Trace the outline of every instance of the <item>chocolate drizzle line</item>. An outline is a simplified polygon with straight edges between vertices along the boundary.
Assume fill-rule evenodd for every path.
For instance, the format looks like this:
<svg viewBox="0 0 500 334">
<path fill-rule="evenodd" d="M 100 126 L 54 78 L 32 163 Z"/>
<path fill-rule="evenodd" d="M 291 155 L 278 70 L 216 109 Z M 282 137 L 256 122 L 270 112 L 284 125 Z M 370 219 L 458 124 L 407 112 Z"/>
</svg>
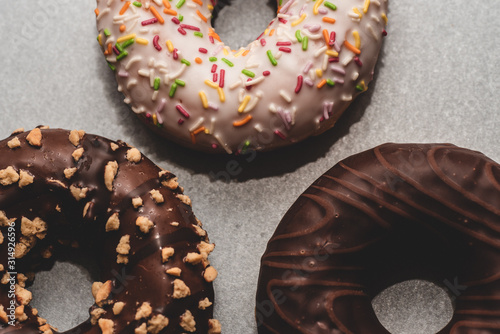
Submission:
<svg viewBox="0 0 500 334">
<path fill-rule="evenodd" d="M 144 156 L 137 164 L 127 159 L 128 145 L 122 142 L 113 142 L 102 137 L 86 134 L 76 146 L 69 141 L 69 131 L 57 129 L 42 129 L 42 143 L 40 147 L 30 145 L 26 138 L 28 133 L 15 134 L 0 142 L 0 170 L 11 166 L 19 173 L 22 169 L 34 176 L 33 183 L 22 188 L 16 183 L 6 186 L 0 185 L 0 211 L 4 211 L 7 217 L 16 219 L 16 243 L 21 238 L 21 217 L 32 220 L 38 217 L 47 223 L 47 236 L 37 241 L 35 245 L 24 257 L 16 259 L 16 272 L 23 273 L 35 271 L 44 263 L 53 263 L 57 258 L 57 252 L 65 251 L 65 241 L 78 242 L 82 251 L 96 259 L 100 268 L 101 282 L 112 280 L 113 288 L 109 297 L 111 303 L 102 307 L 106 312 L 101 318 L 114 320 L 114 333 L 131 333 L 147 319 L 135 320 L 136 309 L 144 302 L 150 302 L 154 315 L 162 314 L 169 319 L 169 324 L 160 333 L 186 333 L 180 324 L 182 315 L 189 309 L 196 322 L 196 333 L 209 333 L 209 320 L 213 318 L 213 305 L 201 310 L 198 302 L 206 298 L 213 302 L 214 298 L 213 285 L 203 278 L 204 264 L 187 264 L 183 260 L 189 251 L 198 253 L 197 245 L 203 241 L 208 242 L 207 236 L 199 236 L 198 222 L 190 208 L 176 196 L 182 194 L 182 188 L 171 189 L 161 182 L 171 180 L 176 176 L 168 172 L 160 176 L 161 169 Z M 0 333 L 40 333 L 38 319 L 30 306 L 25 306 L 25 313 L 29 318 L 12 326 L 0 323 Z M 180 277 L 191 290 L 191 295 L 185 298 L 174 299 L 172 295 L 174 277 L 166 274 L 165 270 L 174 267 L 181 268 L 182 272 Z M 116 248 L 122 236 L 130 235 L 129 264 L 118 264 Z M 107 189 L 104 180 L 105 167 L 110 160 L 118 162 L 118 172 L 113 183 L 113 192 Z M 65 332 L 70 334 L 101 333 L 99 326 L 87 321 Z M 135 223 L 138 216 L 148 217 L 156 225 L 147 233 L 141 232 Z M 121 226 L 116 231 L 104 232 L 108 217 L 118 212 Z M 86 197 L 77 202 L 68 189 L 71 185 L 88 189 Z M 11 300 L 8 296 L 9 285 L 0 284 L 0 304 L 7 308 Z M 161 249 L 166 246 L 175 248 L 175 255 L 166 263 L 162 263 Z M 7 241 L 0 244 L 0 264 L 7 268 Z M 152 189 L 159 190 L 164 198 L 164 203 L 156 203 L 149 194 Z M 112 304 L 119 301 L 126 303 L 120 315 L 113 315 Z M 54 256 L 48 260 L 41 258 L 41 252 L 48 247 L 54 250 Z M 71 154 L 78 148 L 85 149 L 83 155 L 76 163 Z M 64 169 L 77 167 L 77 171 L 69 180 L 64 176 Z M 132 204 L 133 197 L 141 197 L 144 205 L 136 210 Z M 9 148 L 7 143 L 15 137 L 19 139 L 21 147 Z M 87 203 L 91 203 L 84 218 L 83 211 Z M 7 227 L 3 226 L 0 230 L 7 237 Z M 98 305 L 91 305 L 89 312 L 95 309 Z"/>
<path fill-rule="evenodd" d="M 500 165 L 480 153 L 447 144 L 386 144 L 353 156 L 339 163 L 314 182 L 291 207 L 278 226 L 262 258 L 257 297 L 256 316 L 259 334 L 277 333 L 300 334 L 340 333 L 351 334 L 389 334 L 379 322 L 371 306 L 371 300 L 384 289 L 399 282 L 412 279 L 428 280 L 446 288 L 455 304 L 453 318 L 438 334 L 500 333 L 500 188 Z M 459 289 L 452 290 L 444 282 L 456 282 Z"/>
</svg>

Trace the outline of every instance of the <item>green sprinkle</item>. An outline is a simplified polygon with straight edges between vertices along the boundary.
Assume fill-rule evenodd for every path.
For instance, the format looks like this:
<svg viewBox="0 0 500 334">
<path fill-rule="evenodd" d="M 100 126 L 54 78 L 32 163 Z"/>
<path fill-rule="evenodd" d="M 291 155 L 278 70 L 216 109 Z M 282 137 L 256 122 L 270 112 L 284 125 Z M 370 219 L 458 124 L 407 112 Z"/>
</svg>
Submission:
<svg viewBox="0 0 500 334">
<path fill-rule="evenodd" d="M 282 4 L 282 0 L 279 0 L 279 6 L 283 5 Z"/>
<path fill-rule="evenodd" d="M 255 77 L 255 73 L 252 72 L 246 69 L 244 69 L 243 68 L 242 73 L 248 76 L 249 77 L 253 78 Z"/>
<path fill-rule="evenodd" d="M 178 79 L 175 80 L 175 84 L 177 84 L 179 86 L 185 87 L 186 84 L 185 81 Z"/>
<path fill-rule="evenodd" d="M 159 90 L 160 84 L 160 78 L 158 77 L 157 76 L 154 80 L 154 87 L 153 87 L 155 91 Z"/>
<path fill-rule="evenodd" d="M 232 62 L 225 58 L 221 58 L 221 60 L 225 62 L 228 66 L 233 67 L 234 65 Z"/>
<path fill-rule="evenodd" d="M 356 90 L 360 91 L 364 91 L 364 87 L 361 85 L 357 85 L 356 88 Z"/>
<path fill-rule="evenodd" d="M 214 62 L 218 60 L 217 59 L 216 57 L 210 57 L 209 60 L 210 62 Z"/>
<path fill-rule="evenodd" d="M 119 54 L 116 58 L 116 60 L 120 60 L 126 57 L 127 55 L 128 57 L 128 52 L 124 50 L 124 51 Z"/>
<path fill-rule="evenodd" d="M 115 45 L 118 50 L 121 54 L 124 50 L 124 49 L 122 45 L 118 43 L 115 44 L 117 45 Z"/>
<path fill-rule="evenodd" d="M 274 57 L 271 50 L 268 50 L 267 53 L 267 55 L 269 59 L 273 66 L 276 66 L 277 65 L 277 61 Z"/>
<path fill-rule="evenodd" d="M 242 153 L 245 153 L 246 151 L 249 147 L 251 143 L 248 139 L 247 142 L 246 140 L 242 148 Z"/>
<path fill-rule="evenodd" d="M 326 1 L 324 4 L 324 6 L 325 6 L 330 9 L 332 10 L 336 10 L 337 8 L 337 6 L 330 2 Z"/>
<path fill-rule="evenodd" d="M 301 43 L 302 43 L 303 38 L 302 38 L 300 30 L 297 30 L 295 34 L 295 36 L 298 42 Z"/>
<path fill-rule="evenodd" d="M 336 84 L 335 83 L 333 80 L 329 79 L 327 79 L 326 82 L 328 86 L 332 87 Z"/>
<path fill-rule="evenodd" d="M 199 37 L 203 37 L 203 33 L 196 31 L 194 33 L 195 36 Z"/>
<path fill-rule="evenodd" d="M 308 48 L 308 37 L 306 36 L 304 36 L 302 42 L 302 48 L 305 52 Z"/>
<path fill-rule="evenodd" d="M 116 70 L 116 67 L 110 63 L 108 61 L 108 65 L 111 70 L 114 71 Z"/>
<path fill-rule="evenodd" d="M 121 46 L 124 48 L 126 48 L 131 45 L 134 44 L 135 40 L 133 38 L 128 40 L 124 42 L 123 42 Z"/>
<path fill-rule="evenodd" d="M 177 8 L 179 9 L 184 5 L 185 1 L 186 0 L 179 0 L 176 5 Z"/>
<path fill-rule="evenodd" d="M 176 91 L 178 86 L 175 82 L 171 87 L 169 94 L 169 98 L 170 96 L 171 98 L 174 97 Z"/>
<path fill-rule="evenodd" d="M 188 66 L 192 65 L 191 64 L 188 60 L 184 59 L 182 59 L 181 62 L 182 63 L 187 65 Z"/>
<path fill-rule="evenodd" d="M 183 15 L 179 15 L 178 19 L 179 19 L 180 22 L 182 22 L 184 17 Z"/>
<path fill-rule="evenodd" d="M 107 29 L 103 29 L 105 30 L 103 31 L 106 37 L 109 37 L 111 34 L 109 30 L 110 29 L 105 28 Z"/>
<path fill-rule="evenodd" d="M 142 7 L 142 3 L 137 1 L 134 1 L 133 4 L 134 5 L 137 7 Z"/>
</svg>

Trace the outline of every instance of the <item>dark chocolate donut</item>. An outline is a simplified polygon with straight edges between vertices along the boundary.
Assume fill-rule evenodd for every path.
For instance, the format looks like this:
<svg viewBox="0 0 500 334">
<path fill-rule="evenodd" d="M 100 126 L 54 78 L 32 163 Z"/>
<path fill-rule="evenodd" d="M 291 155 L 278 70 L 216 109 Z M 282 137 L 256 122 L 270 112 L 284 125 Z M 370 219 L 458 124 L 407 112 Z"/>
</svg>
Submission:
<svg viewBox="0 0 500 334">
<path fill-rule="evenodd" d="M 350 157 L 339 163 L 313 183 L 289 209 L 269 242 L 262 259 L 257 298 L 256 316 L 260 333 L 356 333 L 385 334 L 390 333 L 379 323 L 370 301 L 382 290 L 396 283 L 411 279 L 428 280 L 444 287 L 454 302 L 454 313 L 452 319 L 439 333 L 463 334 L 468 333 L 500 333 L 500 199 L 500 165 L 479 153 L 447 144 L 386 144 Z"/>
<path fill-rule="evenodd" d="M 213 249 L 200 222 L 192 213 L 190 200 L 183 192 L 174 175 L 159 168 L 137 150 L 122 142 L 116 142 L 80 131 L 56 130 L 37 128 L 29 132 L 17 131 L 7 139 L 0 142 L 0 292 L 0 333 L 51 333 L 56 332 L 29 304 L 32 296 L 28 289 L 33 272 L 57 258 L 58 253 L 67 251 L 72 246 L 95 258 L 100 267 L 100 282 L 95 282 L 91 288 L 96 302 L 90 307 L 90 319 L 65 333 L 220 333 L 220 323 L 213 319 L 213 281 L 218 273 L 209 264 L 207 256 Z"/>
</svg>

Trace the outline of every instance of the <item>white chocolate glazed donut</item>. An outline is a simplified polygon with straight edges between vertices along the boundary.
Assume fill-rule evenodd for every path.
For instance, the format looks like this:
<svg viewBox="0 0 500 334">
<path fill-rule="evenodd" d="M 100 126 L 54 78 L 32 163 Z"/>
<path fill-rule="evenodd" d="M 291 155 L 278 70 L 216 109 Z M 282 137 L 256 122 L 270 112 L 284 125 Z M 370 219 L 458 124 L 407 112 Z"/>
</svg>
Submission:
<svg viewBox="0 0 500 334">
<path fill-rule="evenodd" d="M 385 33 L 387 0 L 290 0 L 283 4 L 278 0 L 278 14 L 261 36 L 244 48 L 233 51 L 222 42 L 211 26 L 210 17 L 217 0 L 145 0 L 141 1 L 97 0 L 97 14 L 98 39 L 111 69 L 115 71 L 119 89 L 125 96 L 125 100 L 140 117 L 163 135 L 184 145 L 206 151 L 234 153 L 246 149 L 267 150 L 293 143 L 331 128 L 356 95 L 367 89 Z"/>
</svg>

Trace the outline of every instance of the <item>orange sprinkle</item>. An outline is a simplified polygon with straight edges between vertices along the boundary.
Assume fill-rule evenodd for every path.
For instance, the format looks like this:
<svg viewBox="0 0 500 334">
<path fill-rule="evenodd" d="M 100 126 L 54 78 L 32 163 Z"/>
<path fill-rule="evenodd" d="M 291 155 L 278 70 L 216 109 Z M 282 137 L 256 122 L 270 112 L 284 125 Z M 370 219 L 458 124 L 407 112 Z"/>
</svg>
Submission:
<svg viewBox="0 0 500 334">
<path fill-rule="evenodd" d="M 196 135 L 204 131 L 205 129 L 204 125 L 203 127 L 202 125 L 201 127 L 193 131 L 193 134 Z"/>
<path fill-rule="evenodd" d="M 171 9 L 166 9 L 166 7 L 163 11 L 164 13 L 169 15 L 176 16 L 177 14 L 177 12 L 176 11 Z"/>
<path fill-rule="evenodd" d="M 203 5 L 202 1 L 200 0 L 191 0 L 201 6 Z"/>
<path fill-rule="evenodd" d="M 164 23 L 164 19 L 163 18 L 157 10 L 152 6 L 151 5 L 150 9 L 153 14 L 158 20 L 161 23 L 159 24 L 163 24 Z"/>
<path fill-rule="evenodd" d="M 244 125 L 248 123 L 252 118 L 252 116 L 251 115 L 247 115 L 245 118 L 239 121 L 237 121 L 233 122 L 233 126 L 235 127 L 239 127 Z"/>
<path fill-rule="evenodd" d="M 337 21 L 333 18 L 327 17 L 323 17 L 322 20 L 323 21 L 327 23 L 329 23 L 333 24 Z"/>
<path fill-rule="evenodd" d="M 344 44 L 348 50 L 349 50 L 358 55 L 362 52 L 357 48 L 351 44 L 346 40 L 345 39 Z"/>
<path fill-rule="evenodd" d="M 192 144 L 196 144 L 196 138 L 194 134 L 195 133 L 191 133 L 191 136 Z"/>
<path fill-rule="evenodd" d="M 103 53 L 106 55 L 111 55 L 112 53 L 112 43 L 108 43 L 107 48 L 107 50 Z"/>
<path fill-rule="evenodd" d="M 201 58 L 197 57 L 196 56 L 195 61 L 197 64 L 202 64 L 202 62 L 203 62 Z"/>
<path fill-rule="evenodd" d="M 163 3 L 166 8 L 169 9 L 171 8 L 171 6 L 168 0 L 163 0 Z"/>
<path fill-rule="evenodd" d="M 327 81 L 328 80 L 324 79 L 320 81 L 317 86 L 318 89 L 322 88 L 327 82 Z"/>
<path fill-rule="evenodd" d="M 98 14 L 100 13 L 98 8 L 96 8 L 95 11 L 96 16 L 100 15 Z"/>
<path fill-rule="evenodd" d="M 198 10 L 196 12 L 199 17 L 205 22 L 206 22 L 208 21 L 206 17 Z"/>
<path fill-rule="evenodd" d="M 275 31 L 275 29 L 272 29 L 269 34 L 270 37 L 273 36 L 273 35 Z"/>
<path fill-rule="evenodd" d="M 329 46 L 329 39 L 330 41 L 329 33 L 327 29 L 324 29 L 323 31 L 323 35 L 326 45 Z"/>
<path fill-rule="evenodd" d="M 124 32 L 126 29 L 126 27 L 123 23 L 119 28 L 120 32 Z"/>
<path fill-rule="evenodd" d="M 130 1 L 127 1 L 121 9 L 119 13 L 121 15 L 122 15 L 126 12 L 129 7 L 131 3 Z"/>
<path fill-rule="evenodd" d="M 211 28 L 209 28 L 209 36 L 210 36 L 219 41 L 220 43 L 221 41 L 221 40 L 218 34 Z"/>
<path fill-rule="evenodd" d="M 251 51 L 249 50 L 245 50 L 247 51 L 243 52 L 242 56 L 244 56 L 249 55 L 247 54 Z"/>
</svg>

